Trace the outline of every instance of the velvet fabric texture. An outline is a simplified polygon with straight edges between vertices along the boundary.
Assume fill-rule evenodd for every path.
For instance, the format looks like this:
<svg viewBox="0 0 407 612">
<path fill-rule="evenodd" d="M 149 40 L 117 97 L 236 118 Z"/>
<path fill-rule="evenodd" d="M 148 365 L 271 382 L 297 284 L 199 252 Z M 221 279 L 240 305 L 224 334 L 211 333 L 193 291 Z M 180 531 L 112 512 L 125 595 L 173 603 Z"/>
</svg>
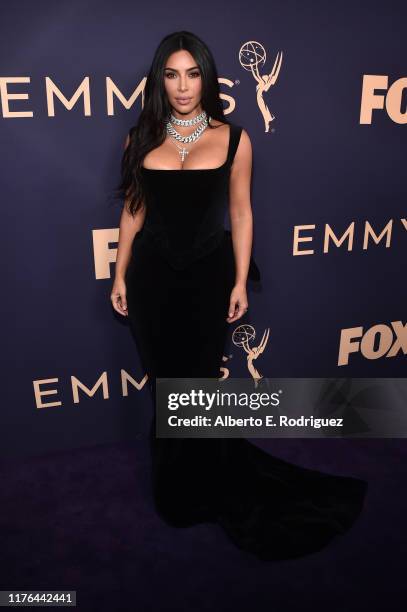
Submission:
<svg viewBox="0 0 407 612">
<path fill-rule="evenodd" d="M 368 483 L 355 477 L 325 474 L 286 462 L 267 453 L 245 439 L 200 438 L 168 439 L 155 437 L 155 379 L 168 377 L 185 378 L 219 378 L 228 327 L 227 318 L 230 295 L 235 279 L 235 266 L 231 234 L 223 228 L 223 215 L 228 202 L 229 173 L 241 134 L 241 128 L 231 123 L 227 160 L 221 167 L 209 170 L 145 170 L 147 215 L 143 229 L 134 239 L 131 260 L 126 273 L 127 301 L 130 326 L 144 369 L 148 373 L 154 408 L 150 434 L 154 499 L 157 512 L 169 524 L 180 527 L 207 521 L 216 521 L 239 548 L 253 553 L 263 560 L 296 557 L 319 550 L 335 537 L 350 528 L 362 510 Z M 252 258 L 251 271 L 254 279 L 259 277 L 258 268 Z"/>
</svg>

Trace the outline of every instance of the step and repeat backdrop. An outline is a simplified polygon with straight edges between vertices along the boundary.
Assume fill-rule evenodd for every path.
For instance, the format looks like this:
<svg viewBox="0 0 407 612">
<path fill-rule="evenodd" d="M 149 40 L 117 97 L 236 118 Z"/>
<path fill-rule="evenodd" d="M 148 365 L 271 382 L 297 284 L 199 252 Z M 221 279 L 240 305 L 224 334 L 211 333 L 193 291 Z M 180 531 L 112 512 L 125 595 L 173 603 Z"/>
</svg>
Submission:
<svg viewBox="0 0 407 612">
<path fill-rule="evenodd" d="M 216 60 L 225 116 L 247 130 L 253 145 L 252 204 L 254 216 L 254 255 L 261 272 L 261 282 L 249 282 L 249 313 L 230 327 L 220 377 L 250 377 L 249 362 L 265 377 L 402 377 L 406 376 L 407 326 L 405 266 L 407 238 L 406 177 L 407 79 L 405 23 L 407 10 L 401 3 L 372 1 L 354 4 L 288 1 L 216 3 L 210 0 L 204 5 L 181 1 L 173 11 L 163 0 L 150 3 L 59 0 L 2 5 L 0 24 L 0 135 L 3 255 L 3 345 L 2 458 L 15 457 L 138 438 L 146 433 L 153 412 L 147 382 L 127 320 L 114 312 L 109 299 L 114 276 L 121 207 L 112 195 L 117 182 L 125 137 L 141 111 L 146 77 L 156 46 L 167 33 L 190 30 L 207 42 Z M 198 346 L 186 357 L 194 360 Z"/>
</svg>

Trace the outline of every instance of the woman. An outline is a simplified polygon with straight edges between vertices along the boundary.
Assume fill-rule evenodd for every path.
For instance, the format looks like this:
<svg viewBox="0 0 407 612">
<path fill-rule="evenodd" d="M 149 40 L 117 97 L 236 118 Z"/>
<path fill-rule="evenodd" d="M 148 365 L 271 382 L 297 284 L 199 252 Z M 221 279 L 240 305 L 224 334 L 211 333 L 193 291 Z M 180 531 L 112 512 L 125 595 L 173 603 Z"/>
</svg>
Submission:
<svg viewBox="0 0 407 612">
<path fill-rule="evenodd" d="M 121 216 L 115 280 L 110 298 L 117 313 L 128 317 L 144 368 L 148 374 L 155 407 L 155 377 L 219 378 L 221 362 L 228 326 L 241 318 L 248 309 L 247 278 L 259 276 L 251 256 L 252 238 L 252 214 L 250 200 L 252 150 L 248 132 L 224 118 L 215 64 L 209 49 L 198 37 L 188 32 L 176 32 L 164 38 L 157 49 L 146 81 L 144 106 L 137 123 L 129 132 L 122 161 L 122 181 L 119 189 L 126 202 Z M 153 490 L 157 511 L 171 525 L 186 526 L 205 521 L 218 521 L 236 545 L 264 559 L 295 557 L 320 549 L 337 534 L 349 528 L 360 512 L 365 494 L 365 483 L 357 479 L 327 475 L 293 465 L 270 455 L 243 439 L 197 438 L 171 439 L 155 437 L 155 410 L 150 437 L 153 465 Z M 228 206 L 232 233 L 223 227 L 224 213 Z"/>
</svg>

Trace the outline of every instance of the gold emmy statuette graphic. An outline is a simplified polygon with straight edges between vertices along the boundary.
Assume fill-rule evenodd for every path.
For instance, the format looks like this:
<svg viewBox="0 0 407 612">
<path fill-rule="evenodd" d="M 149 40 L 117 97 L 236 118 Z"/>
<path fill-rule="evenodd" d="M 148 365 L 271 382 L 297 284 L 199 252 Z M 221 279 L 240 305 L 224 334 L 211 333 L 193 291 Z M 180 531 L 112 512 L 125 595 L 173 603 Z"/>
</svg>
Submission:
<svg viewBox="0 0 407 612">
<path fill-rule="evenodd" d="M 263 93 L 268 91 L 270 87 L 276 83 L 281 67 L 283 52 L 279 51 L 276 57 L 273 68 L 270 74 L 266 74 L 260 75 L 259 70 L 259 66 L 263 66 L 266 60 L 266 52 L 263 46 L 259 43 L 255 41 L 248 41 L 242 45 L 239 51 L 239 61 L 242 67 L 247 71 L 251 71 L 252 75 L 257 82 L 256 91 L 257 103 L 263 116 L 266 133 L 270 132 L 270 124 L 275 118 L 267 106 L 263 98 Z"/>
<path fill-rule="evenodd" d="M 241 346 L 247 352 L 247 364 L 249 372 L 250 372 L 255 383 L 255 387 L 257 387 L 258 381 L 262 379 L 263 377 L 254 366 L 253 362 L 264 350 L 267 344 L 269 336 L 269 327 L 264 331 L 263 336 L 259 345 L 255 347 L 249 347 L 249 341 L 254 340 L 256 336 L 255 330 L 252 325 L 243 324 L 235 329 L 232 336 L 232 341 L 235 346 Z"/>
</svg>

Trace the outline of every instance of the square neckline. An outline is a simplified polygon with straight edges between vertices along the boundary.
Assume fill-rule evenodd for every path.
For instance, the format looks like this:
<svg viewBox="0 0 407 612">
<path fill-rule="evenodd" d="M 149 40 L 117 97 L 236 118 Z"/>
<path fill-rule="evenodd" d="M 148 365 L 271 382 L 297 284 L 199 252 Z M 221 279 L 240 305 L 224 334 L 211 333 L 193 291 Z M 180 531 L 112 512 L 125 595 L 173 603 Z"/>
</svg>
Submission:
<svg viewBox="0 0 407 612">
<path fill-rule="evenodd" d="M 232 136 L 232 124 L 224 124 L 229 126 L 229 137 L 227 151 L 227 157 L 224 163 L 220 166 L 213 168 L 201 169 L 203 168 L 188 168 L 168 169 L 150 168 L 146 168 L 144 165 L 140 167 L 142 170 L 150 172 L 210 172 L 217 171 L 222 169 L 226 166 L 229 161 L 230 152 Z"/>
</svg>

